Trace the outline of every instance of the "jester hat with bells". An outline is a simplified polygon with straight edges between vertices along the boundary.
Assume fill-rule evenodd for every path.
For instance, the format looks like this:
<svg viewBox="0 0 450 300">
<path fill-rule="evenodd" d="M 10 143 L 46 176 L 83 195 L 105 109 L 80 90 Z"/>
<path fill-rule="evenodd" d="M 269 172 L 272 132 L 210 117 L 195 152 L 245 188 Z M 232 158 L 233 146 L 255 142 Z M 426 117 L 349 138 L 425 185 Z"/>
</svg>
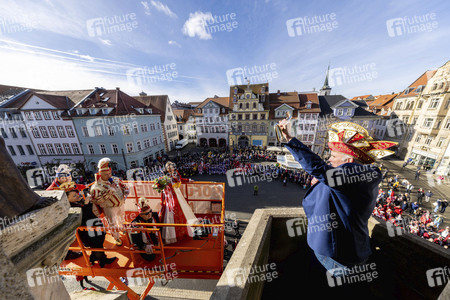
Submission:
<svg viewBox="0 0 450 300">
<path fill-rule="evenodd" d="M 339 122 L 330 125 L 329 136 L 329 141 L 328 145 L 330 150 L 343 153 L 354 157 L 365 164 L 373 163 L 375 160 L 394 154 L 394 152 L 386 149 L 396 145 L 396 142 L 384 141 L 374 141 L 373 139 L 368 133 L 366 129 L 359 125 L 351 122 Z"/>
</svg>

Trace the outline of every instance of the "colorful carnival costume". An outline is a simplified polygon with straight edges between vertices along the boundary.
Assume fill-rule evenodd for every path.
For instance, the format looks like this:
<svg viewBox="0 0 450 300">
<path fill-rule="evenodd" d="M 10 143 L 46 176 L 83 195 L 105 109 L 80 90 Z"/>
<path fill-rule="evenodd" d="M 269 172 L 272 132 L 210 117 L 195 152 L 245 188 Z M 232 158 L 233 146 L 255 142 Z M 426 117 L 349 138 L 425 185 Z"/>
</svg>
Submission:
<svg viewBox="0 0 450 300">
<path fill-rule="evenodd" d="M 180 190 L 181 183 L 186 183 L 192 181 L 181 177 L 178 171 L 173 168 L 174 164 L 169 161 L 166 165 L 166 170 L 168 170 L 168 175 L 170 179 L 169 183 L 167 184 L 161 194 L 161 203 L 160 220 L 167 224 L 199 224 L 199 222 Z M 162 231 L 162 236 L 166 244 L 170 244 L 193 236 L 195 227 L 164 227 Z"/>
<path fill-rule="evenodd" d="M 325 161 L 294 137 L 285 146 L 305 170 L 309 174 L 318 180 L 307 192 L 302 203 L 308 220 L 315 220 L 314 226 L 332 229 L 315 232 L 308 231 L 307 238 L 308 244 L 324 267 L 329 270 L 342 266 L 353 266 L 364 262 L 371 255 L 371 250 L 368 229 L 368 220 L 371 215 L 376 204 L 376 199 L 378 195 L 378 186 L 382 179 L 381 170 L 371 164 L 377 159 L 394 153 L 386 149 L 397 144 L 386 141 L 374 141 L 363 127 L 350 122 L 340 122 L 331 125 L 329 133 L 329 147 L 332 151 L 344 153 L 359 161 L 344 163 L 335 168 L 329 165 Z"/>
<path fill-rule="evenodd" d="M 56 177 L 53 181 L 52 184 L 45 190 L 60 190 L 60 189 L 64 190 L 65 189 L 59 186 L 66 183 L 74 182 L 72 180 L 71 171 L 72 171 L 69 166 L 65 164 L 60 164 L 56 170 Z M 77 190 L 81 191 L 87 188 L 87 186 L 85 185 L 78 184 L 74 183 L 76 187 Z"/>
<path fill-rule="evenodd" d="M 90 190 L 92 201 L 98 211 L 96 215 L 100 215 L 103 212 L 105 216 L 112 235 L 115 239 L 118 246 L 122 245 L 122 242 L 120 238 L 120 232 L 122 229 L 125 216 L 124 204 L 126 198 L 129 193 L 128 187 L 117 177 L 111 176 L 110 159 L 108 158 L 104 158 L 99 161 L 98 166 L 99 172 L 95 176 L 96 180 Z M 108 180 L 102 179 L 102 175 L 104 178 L 109 176 Z"/>
</svg>

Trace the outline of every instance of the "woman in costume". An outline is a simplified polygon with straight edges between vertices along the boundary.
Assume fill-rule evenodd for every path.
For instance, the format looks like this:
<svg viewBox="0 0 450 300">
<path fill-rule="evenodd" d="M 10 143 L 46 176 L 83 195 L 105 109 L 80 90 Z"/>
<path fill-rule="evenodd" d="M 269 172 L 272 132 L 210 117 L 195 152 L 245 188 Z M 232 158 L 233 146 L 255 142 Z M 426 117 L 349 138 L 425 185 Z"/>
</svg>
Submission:
<svg viewBox="0 0 450 300">
<path fill-rule="evenodd" d="M 165 166 L 167 175 L 170 177 L 170 181 L 161 193 L 161 203 L 160 220 L 167 224 L 199 224 L 199 222 L 180 190 L 181 183 L 191 182 L 194 180 L 182 178 L 179 173 L 175 168 L 175 163 L 168 161 Z M 166 244 L 171 244 L 189 237 L 187 236 L 193 237 L 194 227 L 164 227 L 162 231 L 162 236 Z"/>
</svg>

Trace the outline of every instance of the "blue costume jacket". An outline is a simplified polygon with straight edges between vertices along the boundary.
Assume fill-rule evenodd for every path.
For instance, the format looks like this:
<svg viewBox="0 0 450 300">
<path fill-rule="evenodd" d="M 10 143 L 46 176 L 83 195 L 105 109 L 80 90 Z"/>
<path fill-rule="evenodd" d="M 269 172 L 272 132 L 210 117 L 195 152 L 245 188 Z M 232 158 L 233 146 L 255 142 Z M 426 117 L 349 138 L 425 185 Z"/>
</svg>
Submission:
<svg viewBox="0 0 450 300">
<path fill-rule="evenodd" d="M 368 230 L 368 220 L 372 213 L 375 206 L 378 193 L 378 186 L 382 179 L 382 175 L 379 169 L 368 165 L 362 165 L 354 163 L 347 163 L 335 168 L 329 165 L 305 145 L 294 137 L 286 146 L 297 161 L 301 164 L 305 171 L 320 181 L 308 189 L 302 204 L 308 220 L 308 229 L 307 240 L 308 244 L 315 252 L 332 258 L 338 262 L 346 265 L 360 263 L 370 256 L 371 252 Z"/>
</svg>

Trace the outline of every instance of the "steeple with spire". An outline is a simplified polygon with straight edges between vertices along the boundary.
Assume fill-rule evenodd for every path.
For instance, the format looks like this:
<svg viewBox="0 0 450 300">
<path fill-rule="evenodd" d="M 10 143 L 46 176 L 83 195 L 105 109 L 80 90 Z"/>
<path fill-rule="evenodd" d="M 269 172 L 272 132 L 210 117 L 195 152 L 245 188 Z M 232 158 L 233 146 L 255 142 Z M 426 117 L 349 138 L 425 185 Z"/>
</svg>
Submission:
<svg viewBox="0 0 450 300">
<path fill-rule="evenodd" d="M 328 79 L 329 73 L 330 65 L 328 65 L 328 68 L 324 84 L 322 88 L 320 89 L 319 94 L 320 95 L 330 95 L 331 91 L 331 88 L 328 83 Z"/>
</svg>

